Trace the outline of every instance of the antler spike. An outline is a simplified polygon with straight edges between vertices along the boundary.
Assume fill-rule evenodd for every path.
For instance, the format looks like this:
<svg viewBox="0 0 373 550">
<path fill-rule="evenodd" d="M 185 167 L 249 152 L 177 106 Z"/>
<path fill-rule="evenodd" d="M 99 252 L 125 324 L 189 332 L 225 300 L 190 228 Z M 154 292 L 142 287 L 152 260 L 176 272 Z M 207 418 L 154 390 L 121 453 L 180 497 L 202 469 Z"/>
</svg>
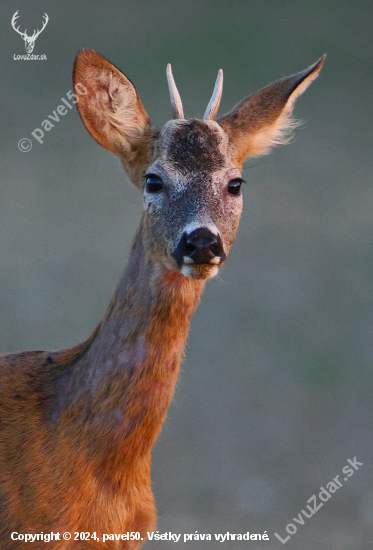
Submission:
<svg viewBox="0 0 373 550">
<path fill-rule="evenodd" d="M 168 64 L 166 73 L 167 75 L 167 79 L 170 93 L 171 105 L 172 105 L 173 117 L 175 119 L 184 119 L 184 114 L 181 99 L 174 80 L 171 67 L 171 64 Z"/>
<path fill-rule="evenodd" d="M 217 77 L 213 93 L 209 103 L 204 114 L 203 119 L 206 120 L 214 120 L 217 114 L 219 107 L 222 94 L 223 84 L 223 73 L 222 69 L 220 69 Z"/>
</svg>

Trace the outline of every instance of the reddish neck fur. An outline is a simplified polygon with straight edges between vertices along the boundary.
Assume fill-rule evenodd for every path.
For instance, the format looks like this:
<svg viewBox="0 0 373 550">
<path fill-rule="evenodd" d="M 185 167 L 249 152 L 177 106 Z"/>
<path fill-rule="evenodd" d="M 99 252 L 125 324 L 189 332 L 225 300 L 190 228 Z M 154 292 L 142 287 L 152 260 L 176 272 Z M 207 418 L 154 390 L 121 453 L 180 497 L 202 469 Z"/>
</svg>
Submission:
<svg viewBox="0 0 373 550">
<path fill-rule="evenodd" d="M 97 329 L 88 350 L 73 368 L 67 391 L 63 400 L 66 406 L 56 413 L 61 423 L 70 422 L 73 416 L 78 427 L 76 434 L 82 444 L 81 434 L 86 433 L 85 446 L 89 456 L 95 461 L 101 474 L 122 485 L 130 473 L 129 467 L 148 455 L 162 426 L 173 395 L 185 343 L 188 335 L 190 320 L 199 300 L 205 281 L 188 279 L 184 275 L 167 270 L 150 259 L 144 252 L 144 235 L 142 222 L 134 240 L 128 264 L 103 321 Z"/>
</svg>

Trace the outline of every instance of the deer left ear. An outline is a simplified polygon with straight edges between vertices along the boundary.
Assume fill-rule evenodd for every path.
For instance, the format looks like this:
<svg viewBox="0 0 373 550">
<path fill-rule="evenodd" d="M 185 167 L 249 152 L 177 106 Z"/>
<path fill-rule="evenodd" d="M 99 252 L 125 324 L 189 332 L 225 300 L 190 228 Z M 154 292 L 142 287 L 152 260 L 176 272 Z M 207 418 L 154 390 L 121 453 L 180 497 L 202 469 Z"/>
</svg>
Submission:
<svg viewBox="0 0 373 550">
<path fill-rule="evenodd" d="M 267 154 L 272 146 L 289 142 L 289 132 L 298 124 L 291 117 L 293 106 L 295 101 L 317 77 L 326 57 L 325 54 L 313 65 L 304 71 L 280 80 L 269 85 L 253 95 L 246 98 L 240 103 L 228 114 L 217 120 L 219 124 L 228 135 L 233 163 L 234 162 L 240 170 L 247 157 L 254 157 Z"/>
</svg>

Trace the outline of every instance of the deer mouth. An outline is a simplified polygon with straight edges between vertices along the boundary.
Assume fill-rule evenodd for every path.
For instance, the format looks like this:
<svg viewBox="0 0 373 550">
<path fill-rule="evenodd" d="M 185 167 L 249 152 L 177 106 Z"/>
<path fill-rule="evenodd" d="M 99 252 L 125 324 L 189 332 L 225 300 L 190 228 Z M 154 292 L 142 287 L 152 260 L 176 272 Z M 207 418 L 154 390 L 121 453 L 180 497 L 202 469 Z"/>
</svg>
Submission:
<svg viewBox="0 0 373 550">
<path fill-rule="evenodd" d="M 211 263 L 210 264 L 204 263 L 192 264 L 194 263 L 186 263 L 181 268 L 181 273 L 185 276 L 191 279 L 198 279 L 202 280 L 212 278 L 218 273 L 219 269 L 218 265 Z"/>
</svg>

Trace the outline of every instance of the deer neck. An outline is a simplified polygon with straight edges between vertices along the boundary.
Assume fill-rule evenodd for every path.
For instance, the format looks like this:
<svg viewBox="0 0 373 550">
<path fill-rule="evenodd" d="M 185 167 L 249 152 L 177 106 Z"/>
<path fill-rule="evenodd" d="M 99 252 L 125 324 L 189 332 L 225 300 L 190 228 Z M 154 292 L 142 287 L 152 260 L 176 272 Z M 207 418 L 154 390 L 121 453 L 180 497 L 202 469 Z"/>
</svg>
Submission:
<svg viewBox="0 0 373 550">
<path fill-rule="evenodd" d="M 166 269 L 145 253 L 147 237 L 142 220 L 133 242 L 128 264 L 102 321 L 88 350 L 75 366 L 69 383 L 70 393 L 68 399 L 75 410 L 74 418 L 81 416 L 83 426 L 94 425 L 98 430 L 102 429 L 105 434 L 106 449 L 109 432 L 114 440 L 125 443 L 121 455 L 121 459 L 130 452 L 133 458 L 150 451 L 160 430 L 173 395 L 184 347 L 188 334 L 191 316 L 196 309 L 205 281 L 188 279 L 183 275 Z M 92 423 L 85 421 L 91 417 Z"/>
</svg>

